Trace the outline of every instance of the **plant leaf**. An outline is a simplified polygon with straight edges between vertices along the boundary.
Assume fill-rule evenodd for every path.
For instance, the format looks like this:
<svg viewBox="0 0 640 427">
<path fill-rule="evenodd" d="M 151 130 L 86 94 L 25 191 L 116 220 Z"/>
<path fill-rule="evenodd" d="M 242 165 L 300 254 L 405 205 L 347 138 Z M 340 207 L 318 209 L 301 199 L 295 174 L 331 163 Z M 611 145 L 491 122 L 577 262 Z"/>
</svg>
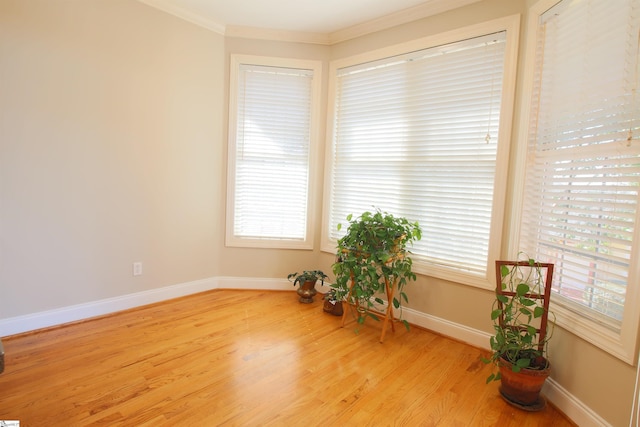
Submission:
<svg viewBox="0 0 640 427">
<path fill-rule="evenodd" d="M 519 311 L 526 316 L 530 316 L 532 315 L 532 311 L 530 309 L 523 307 L 519 309 Z"/>
<path fill-rule="evenodd" d="M 503 277 L 503 278 L 509 275 L 510 271 L 509 267 L 505 265 L 502 265 L 501 268 L 501 277 Z"/>
<path fill-rule="evenodd" d="M 516 289 L 516 292 L 517 296 L 522 296 L 526 294 L 530 291 L 530 287 L 528 284 L 524 283 L 519 283 Z"/>
</svg>

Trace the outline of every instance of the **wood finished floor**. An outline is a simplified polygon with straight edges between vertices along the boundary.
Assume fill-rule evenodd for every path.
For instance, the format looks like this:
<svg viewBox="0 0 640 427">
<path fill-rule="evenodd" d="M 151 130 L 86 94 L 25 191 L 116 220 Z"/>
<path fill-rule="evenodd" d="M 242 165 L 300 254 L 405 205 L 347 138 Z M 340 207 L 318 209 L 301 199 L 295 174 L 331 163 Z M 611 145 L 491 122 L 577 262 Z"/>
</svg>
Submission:
<svg viewBox="0 0 640 427">
<path fill-rule="evenodd" d="M 542 412 L 528 413 L 511 407 L 499 397 L 497 384 L 484 385 L 490 368 L 478 361 L 483 351 L 415 327 L 408 332 L 401 325 L 388 332 L 384 343 L 379 343 L 380 323 L 368 321 L 355 335 L 353 324 L 340 328 L 340 318 L 323 313 L 320 294 L 312 304 L 299 304 L 295 292 L 243 291 L 217 290 L 45 331 L 3 339 L 6 355 L 5 373 L 0 374 L 0 420 L 21 420 L 21 426 L 299 426 L 548 426 L 561 427 L 574 425 L 549 404 Z"/>
</svg>

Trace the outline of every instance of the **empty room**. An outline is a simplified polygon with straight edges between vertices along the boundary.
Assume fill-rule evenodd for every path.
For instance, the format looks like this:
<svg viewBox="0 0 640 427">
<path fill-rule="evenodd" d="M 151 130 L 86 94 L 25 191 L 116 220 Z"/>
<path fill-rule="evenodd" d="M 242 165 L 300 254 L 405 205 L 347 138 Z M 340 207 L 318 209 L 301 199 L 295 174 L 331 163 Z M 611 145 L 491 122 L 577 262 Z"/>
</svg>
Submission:
<svg viewBox="0 0 640 427">
<path fill-rule="evenodd" d="M 640 0 L 41 0 L 0 0 L 0 422 L 7 425 L 382 426 L 635 426 L 639 425 L 640 228 Z M 538 382 L 520 395 L 513 394 L 514 383 L 527 373 Z"/>
</svg>

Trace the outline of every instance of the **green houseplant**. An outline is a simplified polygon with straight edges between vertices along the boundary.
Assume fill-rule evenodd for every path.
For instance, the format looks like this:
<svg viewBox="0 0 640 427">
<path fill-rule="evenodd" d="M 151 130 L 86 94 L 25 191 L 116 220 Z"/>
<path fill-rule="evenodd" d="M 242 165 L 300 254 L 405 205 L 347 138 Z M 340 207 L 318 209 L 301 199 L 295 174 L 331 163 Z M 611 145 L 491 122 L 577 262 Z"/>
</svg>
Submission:
<svg viewBox="0 0 640 427">
<path fill-rule="evenodd" d="M 408 301 L 404 289 L 408 281 L 417 279 L 412 270 L 412 261 L 406 249 L 408 245 L 421 238 L 421 229 L 418 223 L 377 209 L 373 212 L 367 211 L 355 218 L 351 214 L 347 218 L 349 225 L 345 235 L 338 240 L 337 259 L 333 266 L 333 271 L 336 277 L 334 287 L 336 298 L 356 306 L 358 310 L 358 323 L 363 324 L 367 316 L 379 321 L 377 305 L 385 304 L 380 295 L 387 294 L 389 307 L 400 308 L 402 300 Z M 403 320 L 404 325 L 408 328 L 408 323 Z"/>
<path fill-rule="evenodd" d="M 553 271 L 553 264 L 541 263 L 529 258 L 525 260 L 511 261 L 496 261 L 496 276 L 497 280 L 496 295 L 491 314 L 495 334 L 490 338 L 491 356 L 483 362 L 493 364 L 498 369 L 488 376 L 487 382 L 501 380 L 500 393 L 508 402 L 524 409 L 531 410 L 541 409 L 544 405 L 539 393 L 550 372 L 550 364 L 547 357 L 547 345 L 552 335 L 548 327 L 549 313 L 549 302 Z"/>
<path fill-rule="evenodd" d="M 321 270 L 306 270 L 301 273 L 296 272 L 288 274 L 287 279 L 293 282 L 293 285 L 299 285 L 297 292 L 299 296 L 299 301 L 302 303 L 312 303 L 317 291 L 314 287 L 319 279 L 321 282 L 321 286 L 324 285 L 324 280 L 329 277 Z"/>
</svg>

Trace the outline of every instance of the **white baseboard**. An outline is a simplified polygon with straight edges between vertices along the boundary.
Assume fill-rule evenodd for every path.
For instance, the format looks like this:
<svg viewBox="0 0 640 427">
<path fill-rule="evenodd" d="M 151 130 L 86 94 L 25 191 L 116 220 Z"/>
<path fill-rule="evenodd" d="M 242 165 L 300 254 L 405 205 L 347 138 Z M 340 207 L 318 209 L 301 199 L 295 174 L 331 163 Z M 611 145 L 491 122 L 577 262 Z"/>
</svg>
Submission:
<svg viewBox="0 0 640 427">
<path fill-rule="evenodd" d="M 242 278 L 236 277 L 214 277 L 125 295 L 36 313 L 8 318 L 0 319 L 0 337 L 12 335 L 86 319 L 116 312 L 175 298 L 215 289 L 242 289 L 265 290 L 294 290 L 291 283 L 283 279 Z"/>
<path fill-rule="evenodd" d="M 572 395 L 552 378 L 548 378 L 543 388 L 542 393 L 553 405 L 561 411 L 577 425 L 581 427 L 612 427 L 612 425 L 603 419 L 583 403 Z"/>
<path fill-rule="evenodd" d="M 22 316 L 0 319 L 0 337 L 12 335 L 90 318 L 183 296 L 215 289 L 280 290 L 294 290 L 291 282 L 281 279 L 246 278 L 234 277 L 216 277 L 120 296 Z M 489 349 L 489 340 L 490 334 L 411 309 L 403 308 L 403 318 L 410 323 L 433 331 L 479 348 Z M 550 402 L 581 427 L 609 427 L 610 425 L 551 378 L 546 383 L 543 392 Z"/>
<path fill-rule="evenodd" d="M 459 324 L 411 309 L 403 308 L 402 312 L 402 317 L 410 323 L 424 328 L 479 348 L 489 349 L 489 344 L 490 334 Z"/>
<path fill-rule="evenodd" d="M 22 333 L 90 318 L 149 304 L 217 288 L 217 278 L 211 278 L 150 290 L 64 307 L 31 314 L 2 319 L 0 319 L 0 337 Z"/>
</svg>

